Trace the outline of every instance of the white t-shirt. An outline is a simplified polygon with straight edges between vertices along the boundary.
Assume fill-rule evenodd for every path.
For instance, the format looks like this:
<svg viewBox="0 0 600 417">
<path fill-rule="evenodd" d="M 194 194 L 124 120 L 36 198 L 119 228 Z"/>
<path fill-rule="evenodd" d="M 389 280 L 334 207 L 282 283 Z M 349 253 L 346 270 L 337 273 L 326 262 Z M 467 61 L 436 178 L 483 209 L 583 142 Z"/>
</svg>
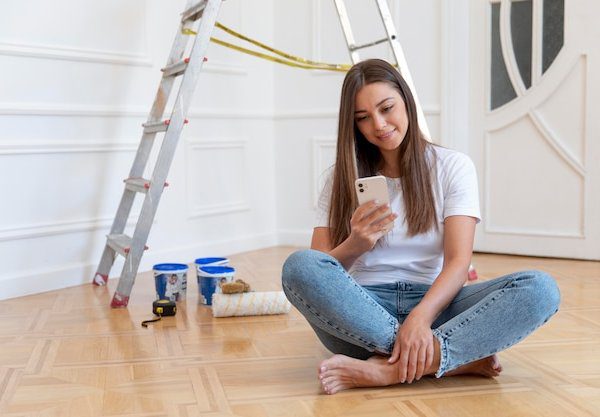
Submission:
<svg viewBox="0 0 600 417">
<path fill-rule="evenodd" d="M 432 284 L 441 271 L 443 262 L 443 243 L 444 221 L 448 216 L 459 215 L 470 216 L 480 220 L 477 177 L 474 165 L 468 156 L 456 151 L 436 146 L 429 146 L 427 154 L 430 161 L 435 151 L 436 166 L 433 185 L 438 227 L 426 233 L 411 237 L 407 237 L 407 227 L 404 221 L 405 213 L 400 178 L 387 178 L 391 210 L 398 215 L 393 228 L 385 237 L 380 239 L 373 249 L 359 257 L 352 266 L 349 272 L 360 285 L 365 285 L 404 281 Z M 326 172 L 327 179 L 318 201 L 315 227 L 328 227 L 328 216 L 333 176 L 333 168 Z"/>
</svg>

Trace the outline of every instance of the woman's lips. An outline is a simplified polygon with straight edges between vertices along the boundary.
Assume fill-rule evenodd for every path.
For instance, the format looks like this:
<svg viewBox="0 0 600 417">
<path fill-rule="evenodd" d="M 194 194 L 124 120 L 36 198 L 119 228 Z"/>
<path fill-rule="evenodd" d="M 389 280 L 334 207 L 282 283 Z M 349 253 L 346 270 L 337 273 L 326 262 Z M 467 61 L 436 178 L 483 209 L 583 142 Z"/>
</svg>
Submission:
<svg viewBox="0 0 600 417">
<path fill-rule="evenodd" d="M 393 133 L 397 130 L 395 129 L 392 130 L 384 134 L 380 135 L 376 135 L 377 139 L 382 140 L 386 140 L 392 137 Z"/>
</svg>

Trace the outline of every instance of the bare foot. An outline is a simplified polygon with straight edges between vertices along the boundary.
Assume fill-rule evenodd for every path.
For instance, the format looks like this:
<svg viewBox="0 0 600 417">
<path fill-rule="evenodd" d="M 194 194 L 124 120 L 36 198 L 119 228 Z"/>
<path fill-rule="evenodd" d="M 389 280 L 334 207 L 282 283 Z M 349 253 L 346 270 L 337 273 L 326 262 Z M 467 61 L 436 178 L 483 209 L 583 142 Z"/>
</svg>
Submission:
<svg viewBox="0 0 600 417">
<path fill-rule="evenodd" d="M 503 369 L 496 354 L 473 362 L 469 363 L 462 366 L 444 374 L 444 376 L 449 376 L 469 374 L 473 374 L 480 375 L 488 377 L 496 377 L 501 373 Z"/>
<path fill-rule="evenodd" d="M 333 394 L 346 389 L 360 387 L 364 387 L 385 386 L 395 384 L 399 382 L 398 371 L 398 367 L 393 365 L 388 364 L 386 357 L 380 356 L 374 356 L 366 360 L 359 360 L 341 354 L 337 354 L 321 363 L 319 369 L 319 378 L 324 391 L 328 394 Z"/>
<path fill-rule="evenodd" d="M 336 354 L 321 363 L 319 367 L 319 379 L 324 391 L 328 394 L 333 394 L 346 389 L 361 387 L 375 387 L 392 385 L 400 383 L 400 379 L 398 371 L 398 364 L 389 364 L 386 356 L 373 356 L 365 361 L 356 359 L 340 354 Z M 493 355 L 465 365 L 444 374 L 446 376 L 473 374 L 489 377 L 496 377 L 503 371 L 497 355 Z M 434 362 L 430 368 L 426 370 L 425 375 L 434 375 L 439 366 L 439 360 Z M 440 352 L 436 344 L 436 352 Z"/>
</svg>

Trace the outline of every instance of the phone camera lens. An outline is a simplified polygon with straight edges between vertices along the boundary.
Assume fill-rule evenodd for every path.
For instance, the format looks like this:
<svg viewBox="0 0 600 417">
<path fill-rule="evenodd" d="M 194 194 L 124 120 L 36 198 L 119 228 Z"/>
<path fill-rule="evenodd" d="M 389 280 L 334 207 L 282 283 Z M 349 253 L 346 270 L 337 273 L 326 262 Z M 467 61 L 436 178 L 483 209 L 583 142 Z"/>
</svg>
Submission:
<svg viewBox="0 0 600 417">
<path fill-rule="evenodd" d="M 362 189 L 360 189 L 359 192 L 361 192 L 361 193 L 365 191 Z"/>
<path fill-rule="evenodd" d="M 362 188 L 364 186 L 362 185 L 364 184 L 360 183 L 358 184 L 359 188 Z"/>
</svg>

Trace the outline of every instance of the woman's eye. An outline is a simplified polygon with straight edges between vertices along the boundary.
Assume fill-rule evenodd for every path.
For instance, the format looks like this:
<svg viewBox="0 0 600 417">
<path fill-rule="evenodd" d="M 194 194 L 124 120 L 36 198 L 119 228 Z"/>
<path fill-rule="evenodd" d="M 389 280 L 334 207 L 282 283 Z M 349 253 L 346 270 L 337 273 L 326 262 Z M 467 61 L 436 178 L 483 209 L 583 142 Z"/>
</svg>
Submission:
<svg viewBox="0 0 600 417">
<path fill-rule="evenodd" d="M 362 117 L 358 117 L 354 120 L 356 120 L 356 122 L 360 122 L 363 121 L 367 119 L 367 116 L 360 116 Z"/>
<path fill-rule="evenodd" d="M 393 107 L 394 106 L 389 106 L 384 108 L 383 107 L 383 112 L 387 112 L 390 111 Z"/>
</svg>

